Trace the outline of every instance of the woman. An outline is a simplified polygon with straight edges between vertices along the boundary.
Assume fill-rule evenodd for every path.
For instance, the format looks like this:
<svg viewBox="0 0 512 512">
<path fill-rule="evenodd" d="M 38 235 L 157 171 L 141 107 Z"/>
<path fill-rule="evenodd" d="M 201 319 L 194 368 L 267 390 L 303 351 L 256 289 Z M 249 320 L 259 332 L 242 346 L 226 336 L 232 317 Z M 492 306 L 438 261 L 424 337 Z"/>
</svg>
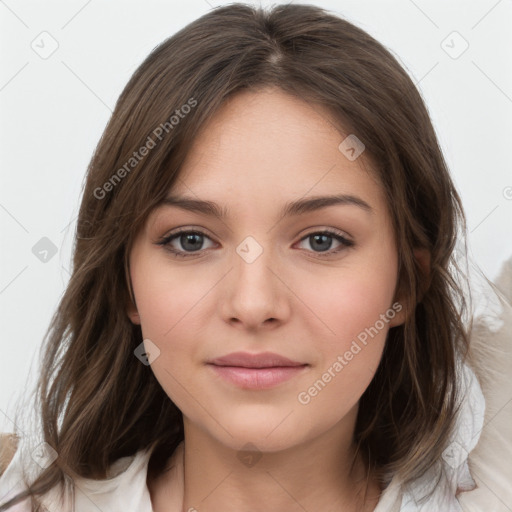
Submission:
<svg viewBox="0 0 512 512">
<path fill-rule="evenodd" d="M 48 335 L 39 389 L 40 417 L 44 444 L 15 457 L 0 483 L 18 503 L 29 495 L 53 511 L 90 508 L 128 510 L 265 510 L 460 510 L 459 497 L 475 486 L 466 460 L 478 441 L 484 418 L 484 398 L 467 360 L 468 332 L 464 326 L 465 302 L 451 258 L 458 227 L 464 228 L 464 215 L 423 101 L 406 72 L 381 44 L 348 22 L 309 5 L 281 5 L 268 12 L 237 4 L 217 9 L 195 21 L 156 48 L 138 68 L 124 90 L 90 164 L 78 220 L 73 273 Z M 22 467 L 27 469 L 26 485 L 11 491 Z"/>
</svg>

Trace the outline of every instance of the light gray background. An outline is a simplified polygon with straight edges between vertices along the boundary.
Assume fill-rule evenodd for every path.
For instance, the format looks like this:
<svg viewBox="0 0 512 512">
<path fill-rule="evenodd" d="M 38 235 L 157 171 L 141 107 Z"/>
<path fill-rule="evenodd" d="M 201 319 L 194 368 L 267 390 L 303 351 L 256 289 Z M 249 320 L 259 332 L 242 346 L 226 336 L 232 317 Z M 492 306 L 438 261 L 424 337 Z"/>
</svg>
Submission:
<svg viewBox="0 0 512 512">
<path fill-rule="evenodd" d="M 2 63 L 0 67 L 0 163 L 1 175 L 0 198 L 1 259 L 0 290 L 2 353 L 0 360 L 0 431 L 11 431 L 15 402 L 25 387 L 31 364 L 34 370 L 41 340 L 69 277 L 72 240 L 85 170 L 118 97 L 132 73 L 155 46 L 194 19 L 223 2 L 191 0 L 181 2 L 109 0 L 26 1 L 0 0 L 0 35 Z M 512 139 L 512 0 L 448 1 L 417 0 L 377 1 L 302 1 L 332 10 L 360 26 L 392 50 L 413 77 L 426 100 L 444 152 L 465 206 L 468 220 L 470 255 L 491 280 L 496 277 L 503 261 L 512 256 L 512 156 L 510 150 Z M 31 251 L 43 236 L 49 238 L 58 251 L 44 263 Z M 59 46 L 51 56 L 40 55 L 54 44 Z"/>
</svg>

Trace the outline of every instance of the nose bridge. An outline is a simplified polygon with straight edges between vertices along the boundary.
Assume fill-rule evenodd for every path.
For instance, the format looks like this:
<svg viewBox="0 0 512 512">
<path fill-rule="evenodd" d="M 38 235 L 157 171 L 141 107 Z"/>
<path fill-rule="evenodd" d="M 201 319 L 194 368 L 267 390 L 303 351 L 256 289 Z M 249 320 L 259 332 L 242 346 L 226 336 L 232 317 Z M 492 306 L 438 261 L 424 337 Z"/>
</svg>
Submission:
<svg viewBox="0 0 512 512">
<path fill-rule="evenodd" d="M 236 252 L 238 255 L 246 264 L 251 265 L 261 257 L 263 253 L 269 254 L 268 237 L 266 237 L 264 241 L 261 236 L 262 235 L 258 235 L 259 241 L 252 235 L 248 235 L 240 242 L 236 248 Z"/>
<path fill-rule="evenodd" d="M 268 293 L 272 287 L 272 283 L 274 276 L 270 268 L 276 264 L 275 257 L 275 253 L 268 243 L 269 237 L 258 236 L 259 242 L 254 235 L 248 235 L 239 243 L 235 250 L 236 256 L 234 260 L 235 274 L 235 286 L 249 286 L 254 297 L 258 293 Z"/>
<path fill-rule="evenodd" d="M 275 252 L 272 248 L 267 246 L 270 237 L 259 236 L 259 241 L 252 234 L 242 240 L 235 249 L 236 253 L 233 260 L 233 269 L 231 277 L 228 281 L 228 291 L 224 305 L 225 309 L 224 313 L 230 319 L 235 318 L 247 325 L 251 324 L 258 325 L 270 318 L 278 319 L 283 317 L 285 310 L 283 293 L 285 288 L 275 274 L 278 265 L 275 259 Z"/>
</svg>

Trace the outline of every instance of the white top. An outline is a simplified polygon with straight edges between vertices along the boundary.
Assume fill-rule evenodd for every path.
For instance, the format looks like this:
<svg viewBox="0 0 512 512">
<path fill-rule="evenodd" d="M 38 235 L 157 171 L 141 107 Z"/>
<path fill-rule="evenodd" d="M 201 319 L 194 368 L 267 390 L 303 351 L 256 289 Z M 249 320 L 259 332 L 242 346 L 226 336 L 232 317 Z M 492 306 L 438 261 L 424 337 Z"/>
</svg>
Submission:
<svg viewBox="0 0 512 512">
<path fill-rule="evenodd" d="M 457 490 L 472 490 L 475 486 L 468 467 L 468 455 L 477 444 L 483 424 L 485 407 L 485 402 L 479 383 L 472 370 L 465 364 L 459 371 L 461 390 L 464 394 L 464 399 L 452 441 L 443 454 L 443 459 L 408 490 L 402 489 L 397 477 L 393 478 L 383 493 L 374 512 L 459 512 L 463 511 L 456 496 Z M 88 512 L 92 510 L 100 510 L 104 512 L 152 512 L 151 500 L 146 481 L 148 462 L 151 454 L 147 450 L 138 452 L 133 456 L 121 458 L 112 465 L 109 472 L 110 479 L 98 480 L 81 478 L 76 481 L 74 495 L 66 497 L 67 502 L 63 504 L 58 501 L 58 489 L 55 488 L 43 498 L 44 505 L 52 512 Z M 168 512 L 182 512 L 184 488 L 183 471 L 184 442 L 180 442 L 171 458 L 172 474 L 170 479 L 172 488 L 169 494 L 175 497 L 175 502 L 168 504 Z M 18 449 L 5 472 L 0 479 L 0 503 L 3 503 L 25 487 L 20 477 L 23 450 Z M 8 510 L 10 512 L 31 512 L 28 499 Z M 428 502 L 420 503 L 420 499 L 425 495 L 431 485 L 437 481 L 440 474 L 441 478 Z M 30 457 L 29 464 L 34 470 L 35 462 Z"/>
</svg>

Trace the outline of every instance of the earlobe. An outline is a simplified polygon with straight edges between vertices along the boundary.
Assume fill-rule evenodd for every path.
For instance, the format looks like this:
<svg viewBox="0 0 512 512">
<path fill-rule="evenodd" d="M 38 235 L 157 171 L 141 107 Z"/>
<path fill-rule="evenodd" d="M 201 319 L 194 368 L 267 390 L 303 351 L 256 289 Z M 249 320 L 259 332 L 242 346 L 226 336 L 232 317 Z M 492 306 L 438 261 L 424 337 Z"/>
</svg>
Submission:
<svg viewBox="0 0 512 512">
<path fill-rule="evenodd" d="M 387 315 L 390 319 L 389 324 L 390 327 L 395 327 L 401 325 L 405 322 L 405 306 L 399 301 L 395 301 L 391 307 L 388 311 Z"/>
</svg>

